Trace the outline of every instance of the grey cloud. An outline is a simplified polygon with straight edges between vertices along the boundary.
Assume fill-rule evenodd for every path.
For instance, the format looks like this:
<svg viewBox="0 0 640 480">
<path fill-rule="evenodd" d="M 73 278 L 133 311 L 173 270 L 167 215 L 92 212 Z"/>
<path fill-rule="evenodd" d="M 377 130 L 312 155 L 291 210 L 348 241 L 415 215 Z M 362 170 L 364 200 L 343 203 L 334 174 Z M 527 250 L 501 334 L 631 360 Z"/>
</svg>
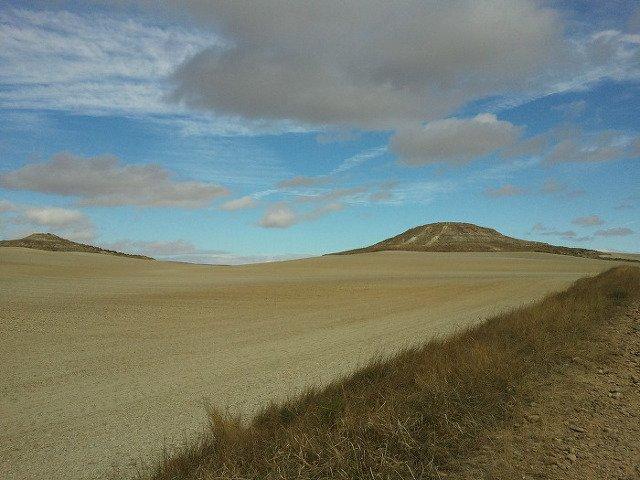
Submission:
<svg viewBox="0 0 640 480">
<path fill-rule="evenodd" d="M 624 227 L 615 227 L 613 228 L 605 229 L 596 231 L 594 235 L 601 237 L 606 237 L 627 236 L 632 235 L 636 232 L 628 228 Z"/>
<path fill-rule="evenodd" d="M 250 118 L 289 119 L 321 125 L 355 125 L 385 129 L 403 122 L 438 118 L 470 99 L 518 88 L 528 88 L 532 78 L 544 77 L 544 65 L 553 62 L 565 49 L 559 17 L 552 10 L 540 8 L 536 2 L 524 0 L 459 0 L 448 2 L 408 0 L 404 1 L 366 0 L 314 2 L 308 1 L 237 2 L 193 0 L 179 3 L 181 9 L 189 9 L 199 21 L 211 23 L 227 42 L 227 48 L 208 48 L 184 63 L 174 75 L 175 89 L 171 97 L 192 107 Z"/>
<path fill-rule="evenodd" d="M 520 187 L 511 184 L 507 184 L 497 188 L 489 188 L 484 191 L 485 195 L 495 198 L 517 196 L 526 194 L 526 190 Z"/>
<path fill-rule="evenodd" d="M 169 172 L 157 164 L 133 165 L 122 165 L 116 157 L 107 155 L 88 158 L 84 158 L 67 153 L 61 153 L 54 156 L 49 162 L 27 165 L 19 169 L 0 176 L 0 186 L 7 189 L 24 190 L 67 196 L 78 197 L 81 205 L 113 206 L 128 205 L 155 207 L 199 208 L 207 206 L 216 198 L 228 193 L 226 189 L 216 184 L 192 181 L 179 181 L 171 179 Z"/>
<path fill-rule="evenodd" d="M 476 158 L 485 156 L 500 149 L 514 144 L 521 132 L 521 128 L 506 121 L 498 120 L 494 114 L 482 114 L 470 119 L 451 118 L 430 122 L 424 127 L 410 127 L 399 130 L 392 138 L 391 143 L 392 150 L 398 155 L 401 162 L 410 165 L 420 165 L 434 163 L 447 163 L 459 165 L 465 164 Z"/>
<path fill-rule="evenodd" d="M 572 220 L 573 225 L 586 226 L 597 226 L 601 225 L 605 223 L 598 215 L 590 215 L 588 216 L 578 217 Z"/>
<path fill-rule="evenodd" d="M 546 133 L 525 139 L 504 148 L 500 153 L 501 157 L 506 158 L 516 158 L 533 157 L 541 155 L 548 147 L 551 139 Z"/>
<path fill-rule="evenodd" d="M 159 127 L 167 126 L 183 135 L 248 135 L 308 131 L 308 126 L 286 121 L 252 121 L 240 118 L 197 113 L 165 101 L 166 79 L 182 61 L 213 45 L 223 46 L 220 38 L 204 29 L 176 25 L 175 19 L 170 19 L 161 26 L 134 15 L 107 15 L 93 10 L 80 13 L 56 8 L 20 8 L 17 3 L 15 7 L 0 10 L 0 35 L 3 47 L 0 51 L 0 103 L 6 108 L 33 110 L 58 110 L 82 114 L 139 116 Z M 119 2 L 108 2 L 111 10 Z"/>
</svg>

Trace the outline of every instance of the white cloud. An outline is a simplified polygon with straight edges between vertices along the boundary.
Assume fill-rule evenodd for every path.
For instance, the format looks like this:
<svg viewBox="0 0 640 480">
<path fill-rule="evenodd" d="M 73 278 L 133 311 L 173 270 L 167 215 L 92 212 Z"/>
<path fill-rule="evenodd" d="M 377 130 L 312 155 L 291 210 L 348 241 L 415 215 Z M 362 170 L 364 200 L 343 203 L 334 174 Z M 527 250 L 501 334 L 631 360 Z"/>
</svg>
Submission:
<svg viewBox="0 0 640 480">
<path fill-rule="evenodd" d="M 251 208 L 255 207 L 257 204 L 255 200 L 252 196 L 244 196 L 239 198 L 228 201 L 220 205 L 221 210 L 229 211 L 233 211 Z"/>
<path fill-rule="evenodd" d="M 199 208 L 207 206 L 216 198 L 228 193 L 226 189 L 215 184 L 193 181 L 183 181 L 173 180 L 167 170 L 157 164 L 131 165 L 120 164 L 118 158 L 107 155 L 88 158 L 84 158 L 67 153 L 56 154 L 49 162 L 28 165 L 0 176 L 0 186 L 7 189 L 24 190 L 67 196 L 78 197 L 81 205 L 115 206 L 130 205 L 153 207 Z"/>
<path fill-rule="evenodd" d="M 259 226 L 266 228 L 288 228 L 296 224 L 309 221 L 313 221 L 323 217 L 333 212 L 336 212 L 344 209 L 343 203 L 334 202 L 322 205 L 305 212 L 299 213 L 294 210 L 285 202 L 277 202 L 269 207 L 260 221 Z"/>
<path fill-rule="evenodd" d="M 43 208 L 29 208 L 24 211 L 24 218 L 28 221 L 35 224 L 46 226 L 63 227 L 67 227 L 82 221 L 86 218 L 84 214 L 77 210 L 71 210 L 63 208 L 53 207 L 47 207 Z"/>
<path fill-rule="evenodd" d="M 259 223 L 260 226 L 266 228 L 287 228 L 298 222 L 297 214 L 285 203 L 281 202 L 269 206 Z"/>
<path fill-rule="evenodd" d="M 22 236 L 36 232 L 52 232 L 69 239 L 82 242 L 92 242 L 95 238 L 95 228 L 92 221 L 84 212 L 74 209 L 49 206 L 37 206 L 13 204 L 6 202 L 10 207 L 0 211 L 5 215 L 12 227 L 13 236 Z"/>
<path fill-rule="evenodd" d="M 449 118 L 428 123 L 425 127 L 407 127 L 398 131 L 391 139 L 391 149 L 398 155 L 401 162 L 410 165 L 420 165 L 432 163 L 466 164 L 476 158 L 485 156 L 502 148 L 515 144 L 521 132 L 521 128 L 506 121 L 498 120 L 494 114 L 482 114 L 469 119 Z"/>
</svg>

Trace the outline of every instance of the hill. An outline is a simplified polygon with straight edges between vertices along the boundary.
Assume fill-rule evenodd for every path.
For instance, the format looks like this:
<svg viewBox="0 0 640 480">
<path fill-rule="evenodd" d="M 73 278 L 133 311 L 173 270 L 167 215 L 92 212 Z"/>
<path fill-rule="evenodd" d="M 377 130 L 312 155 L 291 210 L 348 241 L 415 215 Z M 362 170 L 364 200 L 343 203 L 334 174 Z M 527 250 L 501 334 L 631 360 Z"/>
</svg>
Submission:
<svg viewBox="0 0 640 480">
<path fill-rule="evenodd" d="M 133 258 L 152 260 L 152 258 L 144 255 L 130 254 L 109 250 L 94 246 L 80 243 L 69 240 L 50 233 L 35 233 L 23 238 L 12 240 L 4 240 L 0 241 L 0 247 L 18 247 L 49 251 L 76 252 L 81 252 L 103 254 Z"/>
<path fill-rule="evenodd" d="M 600 258 L 603 253 L 594 250 L 551 245 L 546 243 L 519 239 L 504 235 L 494 229 L 483 227 L 468 223 L 450 222 L 440 222 L 420 226 L 412 228 L 400 234 L 367 247 L 341 252 L 336 254 L 351 254 L 393 250 L 406 251 L 445 252 L 536 252 L 558 254 L 592 258 Z"/>
</svg>

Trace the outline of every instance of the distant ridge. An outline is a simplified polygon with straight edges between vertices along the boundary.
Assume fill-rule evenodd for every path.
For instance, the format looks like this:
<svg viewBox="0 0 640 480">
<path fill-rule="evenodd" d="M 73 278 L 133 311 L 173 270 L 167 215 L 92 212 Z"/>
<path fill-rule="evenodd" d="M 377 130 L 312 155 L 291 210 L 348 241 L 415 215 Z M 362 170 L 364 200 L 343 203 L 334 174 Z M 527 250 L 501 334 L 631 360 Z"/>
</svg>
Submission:
<svg viewBox="0 0 640 480">
<path fill-rule="evenodd" d="M 98 247 L 80 243 L 69 240 L 50 233 L 35 233 L 23 238 L 14 240 L 4 240 L 0 241 L 0 247 L 18 247 L 49 251 L 74 252 L 81 252 L 102 254 L 149 260 L 153 260 L 153 258 L 144 255 L 130 254 L 104 249 Z"/>
<path fill-rule="evenodd" d="M 450 252 L 536 252 L 576 256 L 591 258 L 604 258 L 604 253 L 595 250 L 551 245 L 546 243 L 518 239 L 504 235 L 494 229 L 483 227 L 468 223 L 452 222 L 439 222 L 412 228 L 400 234 L 370 246 L 337 253 L 338 254 L 351 254 L 394 250 L 399 251 Z"/>
</svg>

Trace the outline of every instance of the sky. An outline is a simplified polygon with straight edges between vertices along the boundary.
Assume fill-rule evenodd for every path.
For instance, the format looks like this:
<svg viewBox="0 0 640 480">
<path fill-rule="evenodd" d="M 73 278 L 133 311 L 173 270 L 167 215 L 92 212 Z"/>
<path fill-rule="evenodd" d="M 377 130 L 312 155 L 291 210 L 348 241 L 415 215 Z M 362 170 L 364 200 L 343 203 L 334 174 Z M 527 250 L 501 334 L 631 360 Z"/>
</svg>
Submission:
<svg viewBox="0 0 640 480">
<path fill-rule="evenodd" d="M 304 257 L 366 246 L 420 224 L 442 221 L 462 221 L 492 227 L 507 235 L 565 245 L 626 252 L 640 252 L 640 7 L 636 1 L 605 1 L 454 0 L 447 2 L 421 0 L 233 1 L 218 0 L 57 2 L 11 1 L 0 4 L 0 238 L 15 238 L 43 230 L 86 243 L 167 259 L 218 264 L 236 264 Z"/>
</svg>

